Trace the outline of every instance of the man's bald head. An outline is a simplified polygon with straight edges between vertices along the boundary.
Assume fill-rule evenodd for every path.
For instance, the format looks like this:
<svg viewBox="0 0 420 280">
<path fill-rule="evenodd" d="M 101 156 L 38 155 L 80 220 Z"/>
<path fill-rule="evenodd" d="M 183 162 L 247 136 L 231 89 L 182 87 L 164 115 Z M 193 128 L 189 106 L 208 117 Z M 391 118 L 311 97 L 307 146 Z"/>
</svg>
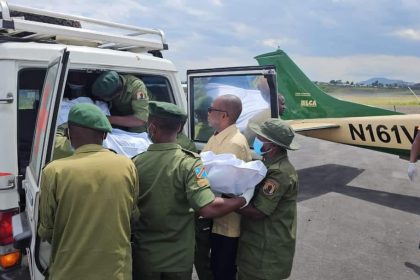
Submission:
<svg viewBox="0 0 420 280">
<path fill-rule="evenodd" d="M 236 96 L 231 94 L 226 94 L 228 95 L 223 95 L 216 98 L 217 102 L 221 108 L 223 110 L 227 112 L 230 124 L 235 124 L 240 115 L 242 111 L 242 103 L 240 99 Z"/>
</svg>

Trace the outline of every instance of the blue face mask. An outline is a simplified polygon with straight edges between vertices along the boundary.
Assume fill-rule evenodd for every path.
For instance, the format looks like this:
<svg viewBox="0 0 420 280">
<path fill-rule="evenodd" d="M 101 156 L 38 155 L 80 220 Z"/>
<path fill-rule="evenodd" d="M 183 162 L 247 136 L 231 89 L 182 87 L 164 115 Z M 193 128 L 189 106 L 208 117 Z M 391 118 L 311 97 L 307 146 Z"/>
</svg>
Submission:
<svg viewBox="0 0 420 280">
<path fill-rule="evenodd" d="M 268 143 L 267 142 L 263 142 L 256 137 L 253 143 L 253 147 L 256 154 L 260 156 L 262 156 L 271 150 L 271 149 L 267 151 L 263 152 L 262 150 L 264 143 Z"/>
</svg>

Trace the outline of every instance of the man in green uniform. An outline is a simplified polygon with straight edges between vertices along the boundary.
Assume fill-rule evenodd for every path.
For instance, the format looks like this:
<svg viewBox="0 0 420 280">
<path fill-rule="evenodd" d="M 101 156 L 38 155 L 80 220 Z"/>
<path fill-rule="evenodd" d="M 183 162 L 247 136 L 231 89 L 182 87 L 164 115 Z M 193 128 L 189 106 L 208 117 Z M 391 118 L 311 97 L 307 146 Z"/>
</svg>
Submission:
<svg viewBox="0 0 420 280">
<path fill-rule="evenodd" d="M 255 195 L 249 205 L 238 211 L 242 216 L 242 230 L 239 242 L 239 246 L 237 259 L 239 280 L 275 280 L 288 278 L 291 272 L 295 248 L 296 232 L 296 202 L 298 187 L 298 179 L 296 171 L 289 161 L 287 155 L 287 150 L 296 150 L 299 146 L 293 141 L 294 132 L 284 121 L 277 119 L 269 119 L 263 123 L 250 125 L 252 129 L 257 135 L 254 145 L 255 152 L 263 156 L 263 160 L 268 170 L 266 177 L 255 190 Z"/>
<path fill-rule="evenodd" d="M 163 102 L 150 102 L 150 113 L 148 121 L 148 132 L 153 144 L 149 146 L 148 150 L 133 159 L 139 173 L 139 183 L 141 187 L 138 203 L 141 214 L 134 233 L 133 258 L 134 279 L 148 280 L 173 279 L 191 279 L 195 244 L 194 233 L 194 210 L 199 212 L 201 216 L 210 218 L 220 216 L 238 209 L 244 206 L 253 194 L 253 190 L 238 197 L 228 199 L 220 198 L 215 198 L 210 188 L 205 169 L 198 155 L 187 150 L 182 149 L 176 142 L 177 135 L 186 119 L 186 114 L 174 104 Z"/>
<path fill-rule="evenodd" d="M 210 137 L 214 134 L 214 130 L 210 125 L 209 127 L 207 119 L 208 113 L 208 109 L 211 105 L 213 101 L 211 97 L 207 96 L 202 96 L 197 98 L 194 108 L 195 108 L 195 115 L 197 123 L 195 125 L 195 140 L 201 141 L 203 142 L 207 142 Z"/>
<path fill-rule="evenodd" d="M 138 177 L 134 164 L 124 156 L 117 155 L 101 146 L 103 140 L 111 130 L 111 126 L 105 115 L 94 104 L 77 104 L 70 109 L 68 121 L 68 136 L 72 146 L 76 149 L 74 155 L 50 162 L 43 170 L 41 181 L 40 209 L 38 233 L 41 239 L 48 241 L 52 246 L 47 279 L 70 279 L 131 279 L 132 273 L 132 262 L 130 241 L 131 221 L 138 219 L 137 201 L 138 195 Z"/>
<path fill-rule="evenodd" d="M 110 102 L 110 110 L 111 114 L 108 118 L 112 125 L 128 129 L 129 131 L 136 132 L 145 132 L 145 126 L 148 116 L 148 103 L 149 99 L 146 86 L 140 79 L 132 75 L 120 75 L 114 71 L 106 71 L 99 76 L 92 85 L 92 95 L 104 101 Z"/>
</svg>

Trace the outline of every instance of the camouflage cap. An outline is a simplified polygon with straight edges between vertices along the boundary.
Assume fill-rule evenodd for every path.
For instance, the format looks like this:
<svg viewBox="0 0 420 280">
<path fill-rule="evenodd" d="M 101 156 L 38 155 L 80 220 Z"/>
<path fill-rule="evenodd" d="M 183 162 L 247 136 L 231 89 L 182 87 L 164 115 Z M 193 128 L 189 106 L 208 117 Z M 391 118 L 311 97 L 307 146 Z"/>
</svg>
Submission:
<svg viewBox="0 0 420 280">
<path fill-rule="evenodd" d="M 299 145 L 294 141 L 294 131 L 287 123 L 280 119 L 270 118 L 261 124 L 251 123 L 250 126 L 251 130 L 255 132 L 256 134 L 261 136 L 280 146 L 290 150 L 295 150 L 299 149 Z"/>
<path fill-rule="evenodd" d="M 176 105 L 172 103 L 155 101 L 150 101 L 149 104 L 149 115 L 158 117 L 178 119 L 183 122 L 187 119 L 187 114 L 180 108 Z"/>
<path fill-rule="evenodd" d="M 122 81 L 120 78 L 119 74 L 115 71 L 106 71 L 101 74 L 95 81 L 92 86 L 92 93 L 95 97 L 102 98 L 112 97 L 116 94 L 118 89 L 122 87 Z"/>
<path fill-rule="evenodd" d="M 89 128 L 95 130 L 106 132 L 111 132 L 112 128 L 110 123 L 105 115 L 97 106 L 93 104 L 84 103 L 80 103 L 75 105 L 70 109 L 68 117 L 68 122 L 84 127 Z"/>
</svg>

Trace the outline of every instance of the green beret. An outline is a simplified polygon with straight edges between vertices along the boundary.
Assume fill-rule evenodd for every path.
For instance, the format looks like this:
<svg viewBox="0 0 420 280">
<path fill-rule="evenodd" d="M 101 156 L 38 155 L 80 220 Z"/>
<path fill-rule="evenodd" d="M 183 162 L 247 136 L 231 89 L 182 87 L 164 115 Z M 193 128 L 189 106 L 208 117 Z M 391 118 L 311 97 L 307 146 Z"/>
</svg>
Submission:
<svg viewBox="0 0 420 280">
<path fill-rule="evenodd" d="M 251 123 L 249 126 L 255 133 L 284 148 L 291 150 L 295 150 L 299 149 L 299 145 L 293 140 L 295 135 L 293 129 L 284 121 L 280 119 L 270 118 L 261 124 Z"/>
<path fill-rule="evenodd" d="M 122 83 L 121 79 L 119 75 L 116 71 L 106 71 L 101 74 L 95 81 L 92 86 L 92 93 L 94 96 L 99 98 L 104 97 L 112 97 L 116 94 L 118 89 L 122 87 Z"/>
<path fill-rule="evenodd" d="M 106 132 L 111 132 L 112 128 L 110 123 L 104 113 L 95 105 L 87 103 L 80 103 L 75 105 L 70 109 L 68 119 L 69 123 L 71 123 L 95 130 Z"/>
<path fill-rule="evenodd" d="M 185 121 L 187 118 L 187 114 L 180 108 L 176 105 L 175 104 L 166 102 L 150 101 L 149 104 L 149 115 L 164 118 L 169 118 L 178 119 L 181 121 Z"/>
</svg>

